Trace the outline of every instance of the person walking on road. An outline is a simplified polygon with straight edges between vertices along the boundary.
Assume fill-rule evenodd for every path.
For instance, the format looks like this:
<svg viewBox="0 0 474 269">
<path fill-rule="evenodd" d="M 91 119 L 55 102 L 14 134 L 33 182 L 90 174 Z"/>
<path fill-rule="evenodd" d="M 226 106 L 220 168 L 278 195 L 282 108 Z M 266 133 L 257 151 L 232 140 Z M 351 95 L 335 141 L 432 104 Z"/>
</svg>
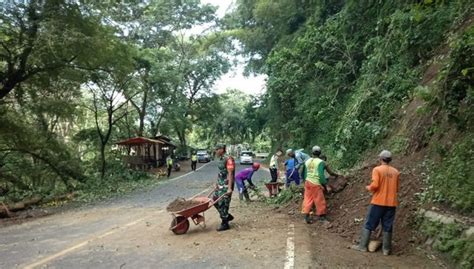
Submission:
<svg viewBox="0 0 474 269">
<path fill-rule="evenodd" d="M 279 149 L 274 153 L 276 154 L 272 155 L 269 166 L 270 166 L 269 169 L 271 176 L 271 181 L 272 183 L 277 182 L 278 176 L 279 159 L 283 152 L 281 149 Z"/>
<path fill-rule="evenodd" d="M 370 192 L 372 192 L 372 199 L 368 211 L 365 224 L 362 230 L 361 239 L 359 245 L 352 246 L 353 249 L 360 251 L 366 252 L 370 238 L 371 232 L 375 230 L 379 223 L 382 223 L 383 234 L 382 249 L 384 255 L 391 255 L 391 246 L 393 226 L 395 215 L 396 207 L 398 204 L 397 195 L 399 188 L 400 174 L 397 169 L 389 165 L 392 160 L 392 155 L 390 151 L 384 150 L 379 155 L 380 161 L 380 165 L 374 168 L 372 172 L 372 183 L 365 188 Z"/>
<path fill-rule="evenodd" d="M 168 155 L 166 159 L 167 169 L 167 177 L 169 178 L 171 174 L 171 170 L 172 172 L 174 162 L 172 156 L 170 155 L 172 154 Z"/>
<path fill-rule="evenodd" d="M 315 205 L 316 209 L 316 214 L 321 221 L 326 221 L 326 213 L 327 207 L 326 202 L 323 191 L 324 187 L 323 186 L 327 183 L 325 175 L 325 162 L 320 158 L 321 152 L 321 148 L 318 146 L 314 146 L 312 149 L 312 158 L 310 158 L 304 163 L 303 174 L 303 178 L 305 181 L 304 185 L 305 189 L 304 194 L 303 208 L 303 212 L 305 216 L 305 222 L 310 225 L 312 222 L 310 215 L 310 212 Z"/>
<path fill-rule="evenodd" d="M 251 179 L 255 171 L 256 171 L 260 168 L 260 164 L 255 162 L 254 164 L 253 162 L 252 168 L 246 168 L 242 170 L 236 175 L 235 180 L 239 193 L 239 198 L 241 202 L 245 196 L 246 201 L 250 201 L 250 199 L 247 187 L 244 182 L 247 181 L 249 185 L 249 188 L 254 189 L 255 187 Z"/>
<path fill-rule="evenodd" d="M 198 160 L 196 152 L 193 152 L 191 156 L 191 167 L 192 171 L 196 171 L 197 162 Z"/>
<path fill-rule="evenodd" d="M 234 185 L 235 167 L 235 163 L 234 159 L 230 156 L 226 155 L 226 146 L 223 144 L 219 144 L 215 147 L 215 151 L 218 164 L 217 165 L 219 171 L 213 199 L 216 200 L 222 196 L 222 198 L 216 203 L 214 205 L 218 212 L 222 221 L 220 226 L 216 231 L 224 231 L 230 229 L 229 222 L 233 220 L 234 218 L 229 212 L 230 203 Z"/>
<path fill-rule="evenodd" d="M 292 149 L 288 149 L 286 152 L 289 159 L 285 161 L 286 175 L 286 187 L 288 188 L 290 185 L 293 180 L 297 186 L 300 184 L 300 178 L 298 170 L 299 166 L 299 164 Z"/>
</svg>

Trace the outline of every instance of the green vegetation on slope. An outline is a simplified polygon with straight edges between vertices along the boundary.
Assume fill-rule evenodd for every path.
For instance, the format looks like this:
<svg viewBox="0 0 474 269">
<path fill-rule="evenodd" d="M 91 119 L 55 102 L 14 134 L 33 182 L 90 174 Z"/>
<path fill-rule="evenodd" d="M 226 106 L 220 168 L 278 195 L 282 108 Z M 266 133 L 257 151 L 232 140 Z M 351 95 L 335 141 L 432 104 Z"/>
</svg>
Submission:
<svg viewBox="0 0 474 269">
<path fill-rule="evenodd" d="M 472 268 L 474 265 L 474 240 L 473 235 L 468 236 L 463 234 L 464 228 L 459 224 L 444 224 L 427 220 L 423 220 L 420 226 L 422 232 L 434 240 L 433 248 L 441 252 L 449 254 L 453 261 L 459 263 L 460 268 Z"/>
<path fill-rule="evenodd" d="M 242 52 L 250 57 L 248 70 L 268 74 L 267 92 L 263 98 L 263 110 L 272 115 L 267 120 L 267 127 L 273 138 L 273 147 L 309 147 L 319 144 L 337 168 L 351 168 L 365 159 L 367 154 L 388 147 L 397 154 L 397 159 L 410 158 L 410 154 L 420 150 L 428 158 L 429 170 L 427 192 L 421 195 L 431 201 L 444 203 L 465 213 L 471 213 L 474 205 L 473 138 L 474 33 L 473 16 L 474 2 L 464 0 L 442 1 L 339 1 L 240 0 L 236 11 L 226 17 L 227 28 L 243 45 Z M 443 243 L 439 249 L 448 252 L 461 264 L 472 264 L 472 254 L 458 255 L 465 247 L 451 247 Z M 456 233 L 447 233 L 443 242 L 453 240 Z M 465 250 L 472 252 L 472 240 Z"/>
<path fill-rule="evenodd" d="M 433 99 L 425 108 L 427 118 L 437 114 L 438 118 L 430 130 L 441 130 L 447 120 L 442 116 L 448 114 L 451 122 L 456 122 L 456 128 L 470 136 L 472 129 L 472 82 L 472 25 L 463 30 L 466 34 L 448 35 L 468 20 L 473 8 L 472 1 L 348 1 L 303 2 L 307 5 L 304 11 L 290 1 L 242 0 L 237 9 L 227 20 L 235 35 L 243 44 L 243 51 L 253 57 L 248 67 L 268 74 L 267 92 L 264 98 L 264 110 L 271 112 L 267 125 L 275 139 L 274 146 L 309 147 L 315 144 L 321 145 L 338 168 L 349 168 L 363 159 L 367 150 L 380 147 L 380 142 L 396 130 L 404 118 L 402 107 L 406 106 L 417 94 L 427 63 L 441 53 L 440 49 L 448 42 L 452 47 L 452 59 L 446 66 L 442 66 L 443 84 L 427 90 Z M 389 143 L 403 153 L 410 137 L 399 136 Z M 255 50 L 255 41 L 269 46 L 264 50 Z M 278 29 L 279 35 L 271 35 L 264 29 Z M 262 9 L 275 5 L 281 10 L 277 13 L 272 13 L 272 9 Z M 288 22 L 297 22 L 297 27 L 285 28 Z"/>
</svg>

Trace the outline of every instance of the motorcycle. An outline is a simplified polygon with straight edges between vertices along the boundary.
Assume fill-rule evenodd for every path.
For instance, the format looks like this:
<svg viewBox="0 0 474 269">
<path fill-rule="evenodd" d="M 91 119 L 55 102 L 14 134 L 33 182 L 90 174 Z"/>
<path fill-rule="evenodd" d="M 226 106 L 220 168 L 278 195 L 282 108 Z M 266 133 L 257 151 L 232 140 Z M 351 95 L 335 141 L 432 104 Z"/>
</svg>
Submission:
<svg viewBox="0 0 474 269">
<path fill-rule="evenodd" d="M 173 170 L 176 171 L 180 171 L 180 165 L 177 158 L 176 158 L 173 163 Z"/>
</svg>

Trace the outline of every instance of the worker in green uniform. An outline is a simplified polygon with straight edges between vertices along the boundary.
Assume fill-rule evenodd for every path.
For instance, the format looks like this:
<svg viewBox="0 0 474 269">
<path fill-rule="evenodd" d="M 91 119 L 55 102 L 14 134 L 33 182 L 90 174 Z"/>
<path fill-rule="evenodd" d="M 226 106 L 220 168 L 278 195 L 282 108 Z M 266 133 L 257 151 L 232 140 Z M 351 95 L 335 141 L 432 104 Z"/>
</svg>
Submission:
<svg viewBox="0 0 474 269">
<path fill-rule="evenodd" d="M 197 162 L 198 160 L 196 152 L 193 152 L 191 156 L 191 165 L 192 171 L 196 171 Z"/>
<path fill-rule="evenodd" d="M 168 155 L 166 159 L 167 169 L 167 177 L 169 178 L 171 174 L 171 173 L 174 163 L 173 157 L 170 155 L 172 154 Z"/>
<path fill-rule="evenodd" d="M 230 156 L 226 155 L 226 146 L 223 144 L 219 144 L 215 147 L 215 151 L 218 164 L 217 165 L 219 171 L 213 199 L 216 200 L 220 197 L 223 196 L 218 202 L 214 204 L 219 214 L 222 221 L 220 226 L 216 231 L 224 231 L 230 229 L 229 222 L 235 218 L 229 213 L 230 202 L 234 186 L 235 168 L 235 163 L 234 159 Z"/>
</svg>

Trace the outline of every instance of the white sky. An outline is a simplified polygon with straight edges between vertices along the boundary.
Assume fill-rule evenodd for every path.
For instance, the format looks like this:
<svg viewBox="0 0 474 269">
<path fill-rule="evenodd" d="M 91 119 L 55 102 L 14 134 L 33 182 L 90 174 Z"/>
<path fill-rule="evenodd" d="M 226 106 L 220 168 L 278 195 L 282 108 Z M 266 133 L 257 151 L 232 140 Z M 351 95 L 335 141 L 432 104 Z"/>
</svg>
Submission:
<svg viewBox="0 0 474 269">
<path fill-rule="evenodd" d="M 265 80 L 266 76 L 262 75 L 245 77 L 243 74 L 244 68 L 244 64 L 243 59 L 238 59 L 239 63 L 230 70 L 230 72 L 221 77 L 215 84 L 214 89 L 217 93 L 222 93 L 228 88 L 238 89 L 248 94 L 257 95 L 262 94 L 265 90 Z M 218 6 L 217 15 L 220 17 L 225 16 L 224 15 L 234 1 L 232 0 L 201 0 L 201 3 L 206 4 L 210 4 Z"/>
</svg>

